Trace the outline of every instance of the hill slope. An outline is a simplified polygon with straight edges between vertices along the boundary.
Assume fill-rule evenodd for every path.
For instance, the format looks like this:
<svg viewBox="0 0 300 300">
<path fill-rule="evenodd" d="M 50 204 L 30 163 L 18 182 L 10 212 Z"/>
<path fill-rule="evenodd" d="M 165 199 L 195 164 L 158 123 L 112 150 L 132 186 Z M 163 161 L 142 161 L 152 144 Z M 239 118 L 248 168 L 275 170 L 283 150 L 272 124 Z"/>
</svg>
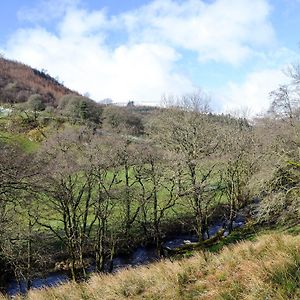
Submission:
<svg viewBox="0 0 300 300">
<path fill-rule="evenodd" d="M 45 103 L 55 105 L 58 99 L 64 95 L 72 93 L 78 94 L 77 93 L 67 88 L 49 75 L 42 71 L 37 70 L 21 63 L 5 59 L 0 57 L 0 102 L 5 103 L 13 103 L 24 102 L 33 94 L 39 94 L 44 97 Z"/>
</svg>

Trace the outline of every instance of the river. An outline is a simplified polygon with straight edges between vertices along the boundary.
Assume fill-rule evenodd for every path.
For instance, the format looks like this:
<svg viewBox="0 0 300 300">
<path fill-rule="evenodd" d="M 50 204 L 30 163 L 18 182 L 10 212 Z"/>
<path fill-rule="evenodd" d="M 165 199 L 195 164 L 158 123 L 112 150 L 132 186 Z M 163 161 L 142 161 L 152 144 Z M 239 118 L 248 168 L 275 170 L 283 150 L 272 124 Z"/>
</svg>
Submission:
<svg viewBox="0 0 300 300">
<path fill-rule="evenodd" d="M 125 255 L 120 255 L 116 256 L 113 260 L 113 271 L 116 271 L 126 267 L 142 265 L 150 263 L 159 260 L 154 246 L 145 246 L 147 247 L 140 246 L 134 250 L 131 254 Z M 32 280 L 31 287 L 33 289 L 38 289 L 46 287 L 52 287 L 67 282 L 69 279 L 66 274 L 58 273 L 50 273 L 43 278 L 35 278 Z M 174 249 L 183 245 L 188 241 L 193 242 L 197 242 L 197 235 L 179 234 L 178 235 L 174 235 L 165 240 L 163 246 L 172 249 Z M 23 281 L 19 283 L 15 280 L 13 280 L 8 283 L 7 290 L 7 294 L 10 298 L 19 293 L 26 294 L 26 283 L 27 282 Z M 209 235 L 212 236 L 216 234 L 219 230 L 223 228 L 223 224 L 217 223 L 209 228 Z M 242 216 L 237 216 L 232 227 L 236 228 L 241 227 L 245 224 L 245 218 Z M 88 271 L 93 273 L 93 266 L 91 266 Z M 228 231 L 225 231 L 224 236 L 228 235 Z"/>
</svg>

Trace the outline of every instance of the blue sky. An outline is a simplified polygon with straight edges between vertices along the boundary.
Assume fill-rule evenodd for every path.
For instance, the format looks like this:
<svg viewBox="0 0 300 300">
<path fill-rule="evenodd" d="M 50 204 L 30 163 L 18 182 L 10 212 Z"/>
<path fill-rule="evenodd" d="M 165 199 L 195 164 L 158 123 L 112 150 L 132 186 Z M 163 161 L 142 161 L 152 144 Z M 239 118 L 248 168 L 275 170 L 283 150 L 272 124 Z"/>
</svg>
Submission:
<svg viewBox="0 0 300 300">
<path fill-rule="evenodd" d="M 126 102 L 130 100 L 143 104 L 159 104 L 163 95 L 179 95 L 201 89 L 211 95 L 213 108 L 217 111 L 227 112 L 246 108 L 253 114 L 266 110 L 270 102 L 268 94 L 280 84 L 289 82 L 283 71 L 291 63 L 300 62 L 299 36 L 300 20 L 300 0 L 139 0 L 15 0 L 0 3 L 0 51 L 5 57 L 23 62 L 39 69 L 46 69 L 51 76 L 57 77 L 69 87 L 82 93 L 88 92 L 94 100 L 100 101 L 108 97 L 117 102 Z"/>
</svg>

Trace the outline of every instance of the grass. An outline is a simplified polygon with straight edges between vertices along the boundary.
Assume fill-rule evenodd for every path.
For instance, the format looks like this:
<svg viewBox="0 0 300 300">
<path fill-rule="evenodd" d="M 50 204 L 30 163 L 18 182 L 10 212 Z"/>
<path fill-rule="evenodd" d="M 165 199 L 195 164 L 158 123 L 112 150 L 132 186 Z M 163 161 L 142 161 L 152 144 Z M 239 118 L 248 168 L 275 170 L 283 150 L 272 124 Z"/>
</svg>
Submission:
<svg viewBox="0 0 300 300">
<path fill-rule="evenodd" d="M 286 227 L 288 228 L 283 228 L 281 229 L 282 231 L 287 233 L 289 234 L 296 235 L 300 235 L 300 224 L 296 224 L 294 225 Z"/>
<path fill-rule="evenodd" d="M 199 252 L 190 258 L 177 261 L 166 260 L 146 266 L 124 270 L 112 275 L 94 275 L 87 283 L 68 283 L 55 288 L 30 291 L 26 298 L 27 300 L 48 299 L 109 299 L 113 300 L 126 299 L 208 299 L 273 299 L 288 299 L 293 300 L 300 299 L 300 236 L 294 236 L 281 233 L 262 235 L 255 241 L 244 241 L 235 245 L 227 246 L 219 253 Z"/>
<path fill-rule="evenodd" d="M 31 153 L 37 150 L 39 146 L 40 145 L 36 142 L 30 140 L 29 138 L 24 135 L 20 134 L 16 134 L 7 132 L 0 131 L 0 135 L 1 141 L 3 141 L 7 143 L 15 144 L 28 153 Z"/>
<path fill-rule="evenodd" d="M 247 240 L 251 241 L 255 241 L 256 238 L 259 233 L 260 232 L 255 231 L 254 226 L 250 223 L 245 225 L 245 226 L 241 228 L 237 228 L 225 239 L 220 240 L 219 242 L 209 247 L 208 250 L 213 253 L 219 252 L 222 249 L 226 246 L 228 246 L 239 242 L 243 240 L 243 241 Z"/>
</svg>

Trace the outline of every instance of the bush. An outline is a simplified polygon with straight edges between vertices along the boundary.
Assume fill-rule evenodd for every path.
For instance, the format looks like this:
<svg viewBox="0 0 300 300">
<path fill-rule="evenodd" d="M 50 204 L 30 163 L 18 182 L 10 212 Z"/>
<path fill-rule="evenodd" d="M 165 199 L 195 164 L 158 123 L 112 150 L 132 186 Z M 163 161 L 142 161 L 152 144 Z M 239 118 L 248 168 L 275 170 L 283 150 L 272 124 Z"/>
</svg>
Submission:
<svg viewBox="0 0 300 300">
<path fill-rule="evenodd" d="M 44 102 L 44 101 L 43 97 L 39 94 L 32 94 L 28 99 L 27 103 L 28 109 L 29 109 L 33 111 L 41 111 L 45 110 L 46 106 Z"/>
<path fill-rule="evenodd" d="M 128 108 L 112 106 L 109 106 L 105 108 L 103 116 L 104 120 L 104 126 L 109 130 L 114 130 L 120 133 L 126 133 L 134 135 L 140 135 L 144 133 L 144 126 L 141 117 Z"/>
<path fill-rule="evenodd" d="M 95 123 L 100 123 L 102 111 L 102 107 L 92 100 L 91 99 L 73 94 L 69 94 L 64 96 L 60 98 L 58 109 L 62 111 L 66 115 L 74 119 L 78 119 L 82 120 L 91 121 Z"/>
<path fill-rule="evenodd" d="M 257 216 L 259 221 L 268 223 L 273 224 L 287 224 L 287 222 L 293 223 L 295 221 L 299 220 L 300 216 L 300 189 L 299 185 L 300 177 L 300 166 L 298 162 L 290 161 L 287 165 L 278 169 L 275 173 L 270 183 L 270 190 L 265 196 L 262 200 L 257 211 Z"/>
</svg>

